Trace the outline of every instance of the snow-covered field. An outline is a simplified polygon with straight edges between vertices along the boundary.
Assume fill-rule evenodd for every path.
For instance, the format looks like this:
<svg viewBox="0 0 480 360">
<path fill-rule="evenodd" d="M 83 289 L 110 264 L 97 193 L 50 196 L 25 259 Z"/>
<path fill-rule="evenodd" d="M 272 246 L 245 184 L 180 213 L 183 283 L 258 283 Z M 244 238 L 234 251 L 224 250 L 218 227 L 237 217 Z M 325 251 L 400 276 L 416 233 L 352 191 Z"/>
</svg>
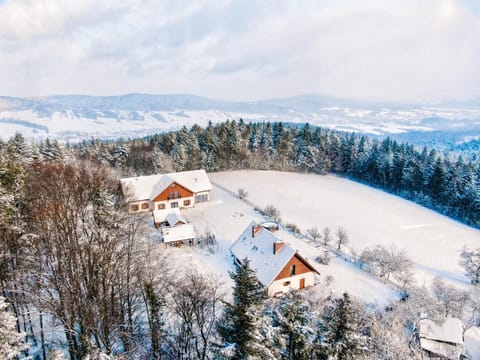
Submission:
<svg viewBox="0 0 480 360">
<path fill-rule="evenodd" d="M 268 171 L 236 171 L 210 174 L 211 180 L 235 192 L 240 188 L 245 189 L 251 202 L 262 207 L 272 204 L 279 209 L 284 222 L 294 223 L 304 232 L 315 225 L 320 229 L 328 225 L 333 232 L 340 226 L 346 228 L 350 240 L 349 247 L 361 252 L 365 247 L 376 244 L 395 244 L 397 248 L 406 250 L 415 263 L 415 274 L 418 285 L 428 284 L 436 275 L 452 283 L 461 286 L 466 286 L 469 282 L 458 262 L 460 249 L 465 245 L 471 249 L 480 247 L 480 231 L 469 227 L 413 203 L 370 187 L 330 175 L 324 176 L 317 175 Z M 351 281 L 353 285 L 358 286 L 357 281 Z M 307 252 L 310 256 L 315 254 Z"/>
<path fill-rule="evenodd" d="M 240 187 L 248 191 L 248 199 L 261 207 L 273 203 L 280 211 L 284 221 L 294 222 L 304 230 L 314 226 L 335 228 L 342 224 L 348 231 L 351 245 L 360 250 L 369 245 L 379 243 L 386 244 L 393 243 L 400 248 L 406 248 L 416 265 L 416 275 L 419 285 L 427 283 L 436 275 L 460 286 L 467 286 L 468 281 L 458 263 L 458 250 L 465 244 L 470 247 L 480 247 L 480 231 L 465 226 L 410 202 L 369 187 L 337 177 L 266 171 L 235 171 L 209 174 L 212 181 L 236 193 Z M 198 234 L 213 233 L 218 243 L 218 251 L 212 252 L 198 247 L 164 248 L 177 264 L 183 264 L 215 277 L 223 284 L 223 290 L 230 296 L 233 283 L 229 276 L 234 267 L 229 248 L 252 219 L 260 222 L 266 220 L 249 205 L 214 184 L 210 201 L 182 212 L 188 220 L 193 223 Z M 374 308 L 382 308 L 400 296 L 395 289 L 339 257 L 333 257 L 329 265 L 317 265 L 321 274 L 318 278 L 318 284 L 313 290 L 313 296 L 325 297 L 330 294 L 339 295 L 346 291 Z M 276 235 L 313 260 L 325 250 L 306 240 L 298 238 L 281 229 Z M 480 358 L 480 329 L 476 327 L 465 332 L 465 346 L 474 358 Z M 333 282 L 326 281 L 331 275 Z"/>
<path fill-rule="evenodd" d="M 215 186 L 211 194 L 211 201 L 186 210 L 183 213 L 188 220 L 193 223 L 198 234 L 204 234 L 208 231 L 214 234 L 218 242 L 219 249 L 215 254 L 211 254 L 207 251 L 185 247 L 179 249 L 171 248 L 166 250 L 181 258 L 187 263 L 198 267 L 207 273 L 215 274 L 226 286 L 227 291 L 233 284 L 227 272 L 234 270 L 233 261 L 229 252 L 230 247 L 252 219 L 260 222 L 266 220 L 249 205 Z M 398 293 L 374 277 L 360 271 L 342 259 L 334 258 L 328 266 L 318 265 L 321 275 L 319 279 L 320 285 L 317 290 L 324 296 L 331 293 L 340 294 L 346 291 L 373 306 L 385 306 L 398 296 Z M 280 230 L 277 235 L 312 260 L 324 251 L 316 247 L 302 239 L 297 238 L 285 231 Z M 334 279 L 330 286 L 325 284 L 326 279 L 330 274 Z"/>
</svg>

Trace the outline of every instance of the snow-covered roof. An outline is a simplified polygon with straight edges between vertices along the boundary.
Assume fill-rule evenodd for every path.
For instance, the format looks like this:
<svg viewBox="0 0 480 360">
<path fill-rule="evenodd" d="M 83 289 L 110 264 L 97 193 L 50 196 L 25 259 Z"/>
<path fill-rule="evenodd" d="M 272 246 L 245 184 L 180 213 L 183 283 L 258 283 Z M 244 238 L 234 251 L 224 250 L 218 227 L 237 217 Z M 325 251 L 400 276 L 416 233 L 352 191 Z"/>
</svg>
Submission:
<svg viewBox="0 0 480 360">
<path fill-rule="evenodd" d="M 424 319 L 420 320 L 420 327 L 419 336 L 421 337 L 439 341 L 454 343 L 459 344 L 463 344 L 463 340 L 462 335 L 463 331 L 462 324 L 461 320 L 457 318 L 447 317 L 443 323 L 437 323 L 429 319 Z"/>
<path fill-rule="evenodd" d="M 463 329 L 461 320 L 456 318 L 449 317 L 442 323 L 437 323 L 429 319 L 422 319 L 420 322 L 419 334 L 420 340 L 420 344 L 422 348 L 436 354 L 444 356 L 448 358 L 459 358 L 463 350 Z"/>
<path fill-rule="evenodd" d="M 175 181 L 167 174 L 163 175 L 159 179 L 150 190 L 150 194 L 148 198 L 149 200 L 153 201 L 156 196 L 162 192 L 170 185 Z"/>
<path fill-rule="evenodd" d="M 276 236 L 266 229 L 261 227 L 254 237 L 251 228 L 257 226 L 256 222 L 252 221 L 243 232 L 230 249 L 232 254 L 239 260 L 246 258 L 250 261 L 250 266 L 256 273 L 258 279 L 261 284 L 267 287 L 273 282 L 276 277 L 285 266 L 291 258 L 295 255 L 296 251 L 286 244 L 275 255 L 273 251 L 275 243 L 281 241 Z"/>
<path fill-rule="evenodd" d="M 154 223 L 158 224 L 163 222 L 168 221 L 166 217 L 172 214 L 175 216 L 181 216 L 180 214 L 180 210 L 177 208 L 172 208 L 170 209 L 154 210 L 153 213 L 154 219 Z"/>
<path fill-rule="evenodd" d="M 166 174 L 170 177 L 176 182 L 180 184 L 191 191 L 195 193 L 206 191 L 210 191 L 212 189 L 212 185 L 205 170 L 201 169 L 202 170 L 197 170 L 181 172 Z"/>
<path fill-rule="evenodd" d="M 125 178 L 120 180 L 123 192 L 129 201 L 153 199 L 173 182 L 176 182 L 194 193 L 212 190 L 212 186 L 205 170 L 201 169 L 202 170 L 197 170 L 163 174 Z"/>
<path fill-rule="evenodd" d="M 166 243 L 185 240 L 195 239 L 196 235 L 194 228 L 192 224 L 182 224 L 184 225 L 168 226 L 162 227 L 163 241 Z"/>
<path fill-rule="evenodd" d="M 185 218 L 178 212 L 170 212 L 166 217 L 166 221 L 168 222 L 169 226 L 174 226 L 180 223 L 186 224 L 187 222 Z"/>
</svg>

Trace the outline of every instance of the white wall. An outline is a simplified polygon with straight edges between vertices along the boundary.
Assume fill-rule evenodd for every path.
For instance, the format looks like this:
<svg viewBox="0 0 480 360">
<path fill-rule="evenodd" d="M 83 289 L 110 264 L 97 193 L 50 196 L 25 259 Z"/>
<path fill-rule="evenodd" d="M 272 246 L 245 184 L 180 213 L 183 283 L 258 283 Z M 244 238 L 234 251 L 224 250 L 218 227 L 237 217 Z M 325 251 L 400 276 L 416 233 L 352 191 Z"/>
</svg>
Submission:
<svg viewBox="0 0 480 360">
<path fill-rule="evenodd" d="M 309 272 L 304 274 L 296 275 L 291 277 L 278 280 L 274 281 L 268 288 L 268 296 L 273 296 L 278 293 L 282 293 L 286 292 L 290 289 L 299 289 L 300 285 L 300 279 L 305 278 L 305 287 L 313 286 L 315 277 L 313 272 Z M 286 282 L 290 282 L 290 284 L 286 286 L 283 284 Z"/>
</svg>

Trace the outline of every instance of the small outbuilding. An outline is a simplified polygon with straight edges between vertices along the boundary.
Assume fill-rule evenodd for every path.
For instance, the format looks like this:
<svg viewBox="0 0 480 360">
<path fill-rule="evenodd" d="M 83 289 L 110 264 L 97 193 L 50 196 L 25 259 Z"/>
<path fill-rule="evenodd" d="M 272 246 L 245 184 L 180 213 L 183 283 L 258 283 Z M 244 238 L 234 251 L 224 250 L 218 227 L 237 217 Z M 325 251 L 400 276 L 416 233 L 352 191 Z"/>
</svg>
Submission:
<svg viewBox="0 0 480 360">
<path fill-rule="evenodd" d="M 427 357 L 434 359 L 441 359 L 456 360 L 460 359 L 464 349 L 463 334 L 463 328 L 461 320 L 457 318 L 447 317 L 443 322 L 439 323 L 433 321 L 429 319 L 424 319 L 420 320 L 419 329 L 419 338 L 420 346 Z"/>
</svg>

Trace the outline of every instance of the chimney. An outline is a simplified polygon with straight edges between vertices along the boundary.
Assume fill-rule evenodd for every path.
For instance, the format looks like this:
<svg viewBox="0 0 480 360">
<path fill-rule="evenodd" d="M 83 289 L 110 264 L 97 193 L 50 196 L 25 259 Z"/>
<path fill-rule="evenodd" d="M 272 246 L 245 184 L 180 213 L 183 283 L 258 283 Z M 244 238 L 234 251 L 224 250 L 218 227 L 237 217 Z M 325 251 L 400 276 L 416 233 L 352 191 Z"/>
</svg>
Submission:
<svg viewBox="0 0 480 360">
<path fill-rule="evenodd" d="M 263 226 L 261 225 L 252 225 L 252 238 L 254 238 L 263 228 Z"/>
<path fill-rule="evenodd" d="M 274 255 L 281 251 L 281 250 L 284 246 L 286 244 L 282 241 L 276 241 L 273 245 L 273 251 Z"/>
</svg>

